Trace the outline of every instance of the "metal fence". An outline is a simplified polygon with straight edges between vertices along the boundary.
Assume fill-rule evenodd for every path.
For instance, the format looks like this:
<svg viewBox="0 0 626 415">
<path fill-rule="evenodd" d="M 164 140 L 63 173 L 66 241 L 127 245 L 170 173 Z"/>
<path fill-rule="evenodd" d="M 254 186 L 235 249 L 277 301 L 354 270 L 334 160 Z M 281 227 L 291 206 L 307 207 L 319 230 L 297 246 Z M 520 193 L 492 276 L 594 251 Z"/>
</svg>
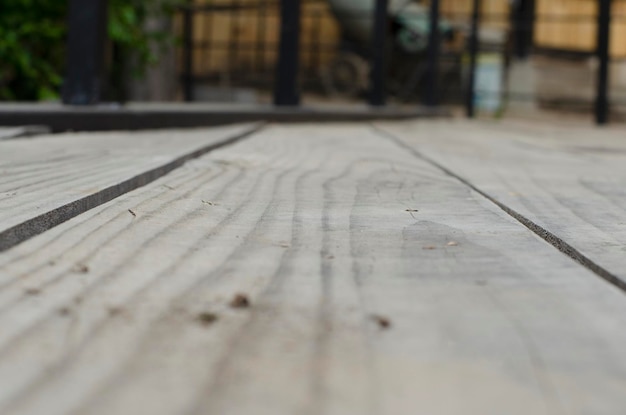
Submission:
<svg viewBox="0 0 626 415">
<path fill-rule="evenodd" d="M 301 92 L 348 96 L 353 100 L 365 101 L 374 106 L 381 106 L 390 101 L 417 103 L 433 107 L 443 104 L 465 105 L 467 116 L 474 117 L 486 105 L 532 101 L 550 101 L 536 92 L 520 91 L 503 80 L 515 62 L 532 57 L 547 57 L 553 59 L 563 56 L 582 58 L 594 57 L 598 67 L 581 83 L 575 78 L 565 89 L 587 88 L 592 92 L 578 103 L 581 108 L 592 110 L 597 124 L 606 124 L 611 113 L 610 102 L 616 108 L 624 105 L 625 100 L 608 98 L 613 84 L 609 76 L 611 24 L 626 18 L 612 12 L 612 0 L 597 0 L 597 13 L 590 15 L 554 15 L 535 12 L 532 0 L 516 0 L 509 14 L 490 14 L 481 12 L 482 0 L 472 0 L 472 9 L 459 14 L 440 10 L 441 0 L 432 0 L 425 4 L 380 0 L 352 4 L 362 6 L 349 8 L 345 0 L 259 0 L 255 2 L 235 0 L 229 3 L 209 3 L 185 7 L 180 10 L 181 60 L 181 83 L 186 101 L 198 99 L 198 85 L 207 85 L 250 88 L 266 92 L 276 105 L 300 105 Z M 95 32 L 102 29 L 102 6 L 107 1 L 97 0 L 87 5 L 75 0 L 72 7 L 81 9 L 81 13 L 70 13 L 69 65 L 77 70 L 69 74 L 64 101 L 69 104 L 97 102 L 99 57 L 84 51 L 99 50 L 103 38 Z M 533 38 L 537 25 L 562 24 L 566 22 L 585 22 L 595 25 L 594 47 L 582 53 L 541 47 Z M 329 11 L 333 14 L 336 37 L 329 41 L 324 15 Z M 484 35 L 494 26 L 501 30 L 496 40 Z M 576 99 L 569 98 L 569 105 L 577 105 Z M 84 8 L 93 8 L 93 13 L 86 13 Z"/>
<path fill-rule="evenodd" d="M 487 24 L 506 24 L 508 31 L 507 49 L 505 62 L 508 70 L 521 62 L 533 59 L 535 67 L 536 76 L 541 78 L 534 87 L 534 91 L 521 91 L 513 84 L 509 83 L 503 94 L 506 103 L 531 102 L 549 108 L 566 108 L 571 110 L 592 112 L 597 124 L 607 124 L 611 112 L 609 93 L 612 89 L 610 79 L 609 68 L 611 64 L 610 45 L 610 36 L 614 22 L 626 22 L 624 17 L 612 12 L 613 0 L 596 0 L 597 10 L 595 14 L 553 13 L 539 12 L 535 7 L 535 1 L 525 0 L 514 1 L 510 15 L 487 14 L 481 13 L 481 0 L 474 0 L 472 18 L 472 39 L 470 51 L 473 71 L 472 81 L 476 79 L 476 55 L 480 56 L 481 46 L 477 33 Z M 559 46 L 543 45 L 536 39 L 539 28 L 552 30 L 574 25 L 591 27 L 595 26 L 595 32 L 588 37 L 594 45 L 586 48 L 575 48 Z M 466 105 L 468 116 L 474 116 L 476 104 L 480 97 L 490 96 L 495 92 L 478 85 L 473 81 L 468 88 Z M 615 108 L 623 106 L 623 98 L 615 97 L 612 101 Z M 588 65 L 591 61 L 597 65 Z M 582 71 L 585 76 L 580 77 Z"/>
<path fill-rule="evenodd" d="M 299 89 L 309 92 L 360 99 L 365 99 L 371 90 L 375 96 L 369 101 L 380 106 L 388 94 L 405 101 L 418 98 L 434 105 L 440 96 L 432 90 L 419 91 L 419 84 L 434 85 L 426 81 L 430 73 L 436 73 L 440 62 L 460 62 L 460 54 L 451 54 L 436 49 L 430 61 L 428 44 L 439 45 L 438 33 L 419 32 L 426 41 L 419 53 L 400 50 L 389 38 L 391 32 L 397 31 L 398 21 L 385 12 L 387 2 L 373 2 L 365 7 L 333 7 L 332 0 L 327 10 L 307 6 L 328 6 L 327 0 L 306 0 L 290 2 L 260 1 L 256 3 L 234 1 L 229 4 L 212 5 L 206 4 L 187 7 L 182 11 L 183 59 L 181 78 L 184 85 L 185 99 L 191 101 L 198 98 L 194 92 L 198 85 L 263 88 L 270 89 L 277 84 L 285 84 L 287 72 L 277 67 L 284 63 L 283 58 L 295 62 Z M 217 33 L 211 29 L 218 16 L 227 16 L 231 22 L 246 21 L 256 34 L 254 41 L 239 36 L 236 24 L 222 29 L 228 33 Z M 268 35 L 268 28 L 273 24 L 283 26 L 290 22 L 293 26 L 286 29 L 290 33 L 281 39 L 279 34 Z M 337 36 L 329 40 L 324 23 L 331 12 L 336 26 Z M 217 57 L 227 64 L 222 67 L 209 63 Z M 437 36 L 436 42 L 427 42 L 432 35 Z M 243 53 L 248 55 L 248 60 L 238 58 Z M 419 19 L 439 18 L 421 15 Z M 280 49 L 284 42 L 293 44 Z M 292 12 L 292 19 L 282 18 Z M 366 33 L 349 33 L 365 29 Z M 254 57 L 245 51 L 254 50 Z"/>
</svg>

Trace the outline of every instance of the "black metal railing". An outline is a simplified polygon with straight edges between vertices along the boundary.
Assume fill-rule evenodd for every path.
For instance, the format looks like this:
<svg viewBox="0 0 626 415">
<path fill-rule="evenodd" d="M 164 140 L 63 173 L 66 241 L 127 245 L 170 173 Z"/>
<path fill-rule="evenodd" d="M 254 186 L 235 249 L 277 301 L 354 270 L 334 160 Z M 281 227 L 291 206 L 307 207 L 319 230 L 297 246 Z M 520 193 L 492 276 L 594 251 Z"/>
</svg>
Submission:
<svg viewBox="0 0 626 415">
<path fill-rule="evenodd" d="M 472 33 L 479 31 L 481 19 L 483 23 L 502 23 L 509 19 L 510 23 L 511 37 L 513 41 L 510 47 L 513 55 L 518 58 L 526 58 L 533 54 L 533 49 L 538 53 L 554 56 L 573 56 L 584 57 L 595 56 L 598 61 L 598 68 L 596 76 L 595 90 L 593 102 L 589 103 L 593 108 L 595 122 L 599 125 L 607 124 L 610 112 L 609 99 L 609 67 L 611 60 L 609 51 L 611 27 L 612 23 L 619 20 L 624 21 L 623 16 L 612 15 L 612 0 L 598 0 L 598 11 L 597 16 L 589 15 L 556 15 L 536 14 L 533 1 L 526 1 L 518 0 L 514 6 L 511 15 L 507 16 L 494 14 L 481 16 L 480 9 L 481 4 L 480 0 L 475 0 L 473 5 L 472 22 Z M 540 48 L 533 48 L 534 33 L 536 24 L 549 24 L 578 23 L 595 23 L 597 28 L 595 50 L 584 52 L 558 49 Z M 473 41 L 471 49 L 472 75 L 466 105 L 468 116 L 473 117 L 475 113 L 475 98 L 478 93 L 487 94 L 491 91 L 477 91 L 475 87 L 474 76 L 476 64 L 476 54 L 480 52 Z M 535 96 L 526 96 L 518 94 L 509 94 L 509 100 L 521 100 L 536 99 Z M 580 85 L 570 85 L 574 89 Z M 582 102 L 571 103 L 575 105 Z"/>
<path fill-rule="evenodd" d="M 617 21 L 626 21 L 626 17 L 614 15 L 611 10 L 612 0 L 598 0 L 598 13 L 594 15 L 538 15 L 531 0 L 518 0 L 509 14 L 483 13 L 481 0 L 473 0 L 471 13 L 452 13 L 440 10 L 439 0 L 429 0 L 426 13 L 410 15 L 412 10 L 389 13 L 389 0 L 373 0 L 361 9 L 333 11 L 341 34 L 337 42 L 328 42 L 325 37 L 324 13 L 333 8 L 331 0 L 259 0 L 255 3 L 233 0 L 229 3 L 191 5 L 181 9 L 181 82 L 185 100 L 195 100 L 194 91 L 199 83 L 250 86 L 268 91 L 276 105 L 300 105 L 300 92 L 337 92 L 341 74 L 349 84 L 350 95 L 376 106 L 385 105 L 388 101 L 417 102 L 431 106 L 446 104 L 465 105 L 467 116 L 474 117 L 478 112 L 479 98 L 500 95 L 499 99 L 511 102 L 537 99 L 535 95 L 505 89 L 491 90 L 477 81 L 482 73 L 481 59 L 487 48 L 480 35 L 485 27 L 500 26 L 504 35 L 497 47 L 491 46 L 490 54 L 499 56 L 499 65 L 506 65 L 512 60 L 547 54 L 553 57 L 568 51 L 542 50 L 533 35 L 537 24 L 592 23 L 597 27 L 596 48 L 580 55 L 597 57 L 598 67 L 593 84 L 594 97 L 584 104 L 591 108 L 598 125 L 608 122 L 612 104 L 617 106 L 625 104 L 610 97 L 610 42 L 611 24 Z M 64 102 L 70 104 L 90 104 L 98 101 L 102 60 L 98 53 L 87 53 L 101 49 L 106 0 L 90 2 L 90 13 L 70 13 L 68 67 L 77 70 L 68 72 Z M 445 21 L 461 23 L 461 43 L 450 40 Z M 365 26 L 369 35 L 359 38 L 350 35 L 348 28 L 355 20 Z M 226 14 L 231 22 L 225 33 L 212 30 Z M 399 47 L 401 40 L 410 46 L 420 46 L 415 50 Z M 255 32 L 254 36 L 243 36 L 242 27 Z M 72 0 L 72 7 L 88 7 L 77 0 Z M 310 4 L 326 5 L 327 9 L 310 8 Z M 219 58 L 227 63 L 221 66 L 212 64 Z"/>
<path fill-rule="evenodd" d="M 278 56 L 275 61 L 267 60 L 267 53 L 261 52 L 259 62 L 251 71 L 240 69 L 234 59 L 227 59 L 228 86 L 253 87 L 275 89 L 274 95 L 282 94 L 282 88 L 289 82 L 309 92 L 325 93 L 346 92 L 340 85 L 336 85 L 333 70 L 347 70 L 352 72 L 354 86 L 346 86 L 351 96 L 366 99 L 373 105 L 379 106 L 385 103 L 387 94 L 400 95 L 402 100 L 408 101 L 417 98 L 434 106 L 438 100 L 437 83 L 439 61 L 447 59 L 447 54 L 440 51 L 438 47 L 425 48 L 424 52 L 415 57 L 415 68 L 407 68 L 406 58 L 399 69 L 397 55 L 389 46 L 388 38 L 396 23 L 386 12 L 389 2 L 385 0 L 372 0 L 372 8 L 342 10 L 337 23 L 343 33 L 342 21 L 361 20 L 370 24 L 375 33 L 369 40 L 361 39 L 356 40 L 344 35 L 335 43 L 325 40 L 321 25 L 323 20 L 329 18 L 329 11 L 323 16 L 319 8 L 312 10 L 299 6 L 328 5 L 327 0 L 277 1 L 260 1 L 256 3 L 246 3 L 245 7 L 235 2 L 228 4 L 191 6 L 183 10 L 183 67 L 181 78 L 184 84 L 185 100 L 194 100 L 193 85 L 200 83 L 225 84 L 220 79 L 217 69 L 202 70 L 202 62 L 192 62 L 191 58 L 202 61 L 213 55 L 231 55 L 235 52 L 252 48 Z M 204 28 L 214 13 L 228 13 L 231 21 L 246 13 L 255 15 L 257 34 L 254 43 L 231 36 L 227 42 L 215 40 L 210 33 L 203 33 L 202 38 L 197 38 L 198 29 L 190 28 L 198 18 L 204 19 Z M 291 34 L 278 39 L 267 39 L 267 20 L 269 9 L 280 14 L 272 21 L 281 25 L 281 34 L 286 30 Z M 439 46 L 439 33 L 430 33 L 425 36 L 434 36 L 435 42 L 430 41 L 429 45 Z M 419 83 L 428 86 L 424 91 L 414 90 Z M 439 20 L 439 13 L 433 13 L 429 19 Z M 291 69 L 284 67 L 284 60 L 291 61 Z M 300 17 L 296 19 L 293 13 L 297 8 Z M 296 79 L 290 74 L 290 70 L 297 72 Z M 296 42 L 299 33 L 301 42 Z M 278 72 L 271 70 L 275 65 Z M 284 18 L 291 12 L 291 17 Z"/>
</svg>

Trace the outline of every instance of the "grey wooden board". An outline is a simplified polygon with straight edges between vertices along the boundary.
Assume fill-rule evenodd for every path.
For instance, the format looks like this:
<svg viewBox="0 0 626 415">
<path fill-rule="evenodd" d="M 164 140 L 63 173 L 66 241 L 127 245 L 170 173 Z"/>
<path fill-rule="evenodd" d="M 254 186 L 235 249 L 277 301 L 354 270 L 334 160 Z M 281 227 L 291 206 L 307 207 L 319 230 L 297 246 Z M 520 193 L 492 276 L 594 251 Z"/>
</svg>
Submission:
<svg viewBox="0 0 626 415">
<path fill-rule="evenodd" d="M 520 415 L 567 414 L 621 415 L 626 407 L 626 305 L 624 294 L 556 250 L 483 197 L 363 125 L 271 127 L 239 143 L 194 160 L 153 183 L 111 201 L 0 254 L 0 414 L 112 414 L 338 414 Z M 228 303 L 236 293 L 245 293 L 252 303 L 249 309 L 232 309 Z M 206 325 L 197 320 L 200 313 L 214 313 L 218 320 Z M 388 329 L 379 327 L 372 314 L 390 319 Z"/>
<path fill-rule="evenodd" d="M 50 133 L 50 129 L 45 126 L 19 126 L 15 127 L 0 127 L 0 141 L 4 140 L 20 138 L 24 138 L 47 134 Z"/>
<path fill-rule="evenodd" d="M 173 130 L 155 131 L 130 135 L 126 133 L 68 134 L 44 137 L 24 141 L 20 140 L 0 142 L 0 251 L 19 243 L 89 209 L 162 176 L 188 159 L 195 157 L 215 147 L 232 141 L 257 128 L 257 123 L 187 132 Z"/>
<path fill-rule="evenodd" d="M 580 256 L 606 278 L 614 279 L 616 284 L 626 287 L 626 142 L 624 129 L 597 129 L 577 125 L 571 126 L 524 122 L 493 123 L 489 122 L 471 122 L 458 120 L 446 122 L 379 124 L 383 129 L 395 135 L 423 155 L 451 171 L 491 197 L 560 239 L 574 249 L 573 256 Z"/>
</svg>

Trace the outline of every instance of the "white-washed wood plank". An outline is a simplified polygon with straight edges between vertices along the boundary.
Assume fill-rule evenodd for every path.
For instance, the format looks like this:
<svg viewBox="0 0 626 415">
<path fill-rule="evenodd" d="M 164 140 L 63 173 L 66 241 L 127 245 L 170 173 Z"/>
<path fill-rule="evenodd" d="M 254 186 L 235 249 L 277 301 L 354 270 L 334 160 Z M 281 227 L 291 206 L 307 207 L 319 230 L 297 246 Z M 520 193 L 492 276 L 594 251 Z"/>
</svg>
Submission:
<svg viewBox="0 0 626 415">
<path fill-rule="evenodd" d="M 554 249 L 481 196 L 363 126 L 274 126 L 243 142 L 197 159 L 155 182 L 91 210 L 0 255 L 0 412 L 4 414 L 322 414 L 414 414 L 453 415 L 550 414 L 620 414 L 626 403 L 626 302 L 622 293 Z M 229 301 L 239 291 L 249 296 L 251 308 L 230 308 Z M 217 321 L 203 323 L 197 320 L 201 313 L 215 313 Z M 384 317 L 391 326 L 381 328 Z"/>
<path fill-rule="evenodd" d="M 66 220 L 138 187 L 142 186 L 169 172 L 183 163 L 221 145 L 232 142 L 257 129 L 258 125 L 249 124 L 208 129 L 200 129 L 190 132 L 171 130 L 136 133 L 64 134 L 23 141 L 0 142 L 0 251 L 7 249 Z"/>
<path fill-rule="evenodd" d="M 50 129 L 45 126 L 22 126 L 18 127 L 0 127 L 0 141 L 5 140 L 31 137 L 50 133 Z"/>
<path fill-rule="evenodd" d="M 452 121 L 437 122 L 381 124 L 382 128 L 403 141 L 407 145 L 469 183 L 492 198 L 538 227 L 536 232 L 548 231 L 547 238 L 554 239 L 553 243 L 604 277 L 626 289 L 626 142 L 623 131 L 561 126 L 545 126 L 541 124 Z"/>
</svg>

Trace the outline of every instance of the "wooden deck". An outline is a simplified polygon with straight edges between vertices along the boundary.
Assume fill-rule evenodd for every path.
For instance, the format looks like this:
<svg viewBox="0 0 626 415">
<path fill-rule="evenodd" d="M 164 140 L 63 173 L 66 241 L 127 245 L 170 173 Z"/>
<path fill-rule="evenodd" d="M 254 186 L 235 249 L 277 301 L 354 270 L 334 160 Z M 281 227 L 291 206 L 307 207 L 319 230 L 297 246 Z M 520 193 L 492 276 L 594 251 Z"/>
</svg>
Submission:
<svg viewBox="0 0 626 415">
<path fill-rule="evenodd" d="M 108 414 L 358 415 L 373 414 L 486 415 L 623 415 L 626 411 L 626 145 L 623 131 L 496 122 L 429 121 L 320 125 L 243 125 L 199 130 L 57 135 L 0 141 L 0 411 L 1 415 Z"/>
</svg>

